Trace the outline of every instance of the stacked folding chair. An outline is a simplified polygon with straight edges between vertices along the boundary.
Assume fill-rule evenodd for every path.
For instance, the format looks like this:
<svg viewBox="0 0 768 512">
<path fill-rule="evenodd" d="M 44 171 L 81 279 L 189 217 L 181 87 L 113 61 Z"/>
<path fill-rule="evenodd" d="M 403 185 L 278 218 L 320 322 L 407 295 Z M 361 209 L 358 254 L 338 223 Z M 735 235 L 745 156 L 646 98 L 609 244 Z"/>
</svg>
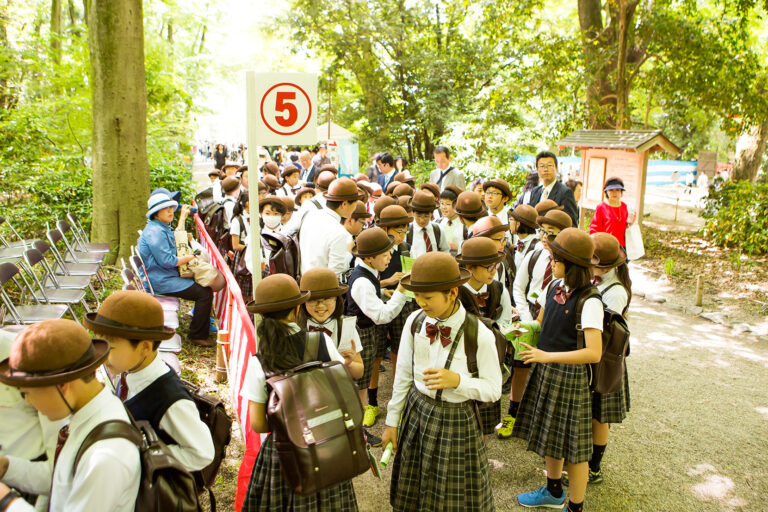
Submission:
<svg viewBox="0 0 768 512">
<path fill-rule="evenodd" d="M 72 312 L 71 305 L 61 304 L 44 304 L 34 295 L 34 291 L 25 278 L 20 274 L 19 267 L 10 262 L 0 263 L 0 300 L 2 307 L 0 318 L 3 330 L 16 332 L 27 325 L 51 319 L 61 319 L 68 310 Z M 16 304 L 11 298 L 6 287 L 12 281 L 21 292 L 28 291 L 34 300 L 35 304 Z M 22 285 L 17 278 L 21 278 Z"/>
</svg>

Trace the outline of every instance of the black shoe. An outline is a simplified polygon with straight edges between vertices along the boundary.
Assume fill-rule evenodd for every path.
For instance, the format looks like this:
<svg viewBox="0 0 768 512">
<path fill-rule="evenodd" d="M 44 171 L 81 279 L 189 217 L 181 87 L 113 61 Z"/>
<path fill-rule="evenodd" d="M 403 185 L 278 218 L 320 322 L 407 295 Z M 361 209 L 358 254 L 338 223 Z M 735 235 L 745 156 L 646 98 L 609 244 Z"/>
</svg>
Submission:
<svg viewBox="0 0 768 512">
<path fill-rule="evenodd" d="M 602 471 L 593 472 L 590 468 L 588 478 L 588 485 L 593 484 L 599 484 L 603 482 Z M 565 488 L 569 486 L 569 480 L 567 474 L 563 472 L 562 479 L 562 484 Z"/>
<path fill-rule="evenodd" d="M 382 440 L 378 437 L 371 433 L 366 429 L 362 429 L 367 443 L 372 447 L 380 447 L 382 444 Z"/>
<path fill-rule="evenodd" d="M 380 364 L 379 369 L 380 372 L 385 372 L 386 370 L 385 366 L 382 364 Z"/>
</svg>

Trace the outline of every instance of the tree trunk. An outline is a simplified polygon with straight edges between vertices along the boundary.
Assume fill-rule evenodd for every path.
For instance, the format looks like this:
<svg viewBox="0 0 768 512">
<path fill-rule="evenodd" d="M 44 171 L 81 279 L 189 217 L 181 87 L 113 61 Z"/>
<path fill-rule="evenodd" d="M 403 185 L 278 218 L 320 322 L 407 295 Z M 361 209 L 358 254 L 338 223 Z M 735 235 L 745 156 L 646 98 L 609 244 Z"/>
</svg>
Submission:
<svg viewBox="0 0 768 512">
<path fill-rule="evenodd" d="M 203 25 L 202 28 L 199 44 L 198 51 L 198 53 L 203 53 L 205 42 L 206 33 L 207 29 L 207 25 Z"/>
<path fill-rule="evenodd" d="M 173 24 L 171 20 L 170 19 L 167 25 L 167 38 L 168 42 L 172 44 L 173 42 Z"/>
<path fill-rule="evenodd" d="M 53 53 L 53 59 L 58 64 L 61 58 L 61 46 L 62 24 L 62 0 L 51 0 L 51 18 L 50 22 L 51 42 L 51 49 Z"/>
<path fill-rule="evenodd" d="M 766 147 L 766 142 L 768 138 L 768 119 L 759 124 L 751 127 L 738 138 L 736 149 L 736 159 L 733 172 L 733 177 L 734 181 L 749 180 L 747 181 L 755 182 L 762 160 Z"/>
<path fill-rule="evenodd" d="M 149 173 L 146 149 L 146 97 L 142 0 L 90 0 L 88 22 L 92 93 L 93 203 L 92 239 L 97 242 L 110 243 L 112 263 L 115 257 L 129 257 L 130 246 L 136 242 L 138 230 L 144 227 L 149 184 Z"/>
<path fill-rule="evenodd" d="M 12 102 L 10 95 L 8 93 L 8 80 L 6 74 L 0 74 L 0 110 L 4 110 L 9 108 Z M 0 45 L 4 48 L 8 48 L 8 42 L 5 13 L 0 16 Z"/>
<path fill-rule="evenodd" d="M 83 19 L 84 23 L 87 27 L 88 24 L 89 10 L 89 1 L 91 0 L 83 0 Z"/>
<path fill-rule="evenodd" d="M 630 123 L 628 106 L 629 98 L 629 89 L 627 81 L 627 74 L 626 70 L 628 49 L 627 41 L 628 37 L 628 9 L 627 0 L 618 0 L 618 49 L 616 57 L 617 68 L 615 81 L 616 87 L 616 129 L 628 129 Z"/>
</svg>

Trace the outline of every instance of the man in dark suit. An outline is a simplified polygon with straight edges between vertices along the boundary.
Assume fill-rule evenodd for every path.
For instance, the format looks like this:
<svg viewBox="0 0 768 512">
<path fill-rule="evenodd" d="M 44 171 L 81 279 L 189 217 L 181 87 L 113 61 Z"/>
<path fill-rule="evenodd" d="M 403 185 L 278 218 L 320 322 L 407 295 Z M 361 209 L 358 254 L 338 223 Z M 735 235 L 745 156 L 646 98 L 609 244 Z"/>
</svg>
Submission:
<svg viewBox="0 0 768 512">
<path fill-rule="evenodd" d="M 367 175 L 371 183 L 378 183 L 378 178 L 381 174 L 381 172 L 378 165 L 381 153 L 376 153 L 373 158 L 373 162 L 371 166 L 368 167 L 367 171 Z"/>
<path fill-rule="evenodd" d="M 579 218 L 578 208 L 572 190 L 564 185 L 557 177 L 557 156 L 548 151 L 542 151 L 536 157 L 536 168 L 542 183 L 532 190 L 528 204 L 535 206 L 540 202 L 546 199 L 550 199 L 563 207 L 564 212 L 570 216 L 573 222 L 573 226 L 578 226 Z"/>
<path fill-rule="evenodd" d="M 381 173 L 378 177 L 378 183 L 382 188 L 384 194 L 386 194 L 386 190 L 388 186 L 392 181 L 397 171 L 394 164 L 394 158 L 390 152 L 381 153 L 379 160 L 379 168 Z"/>
</svg>

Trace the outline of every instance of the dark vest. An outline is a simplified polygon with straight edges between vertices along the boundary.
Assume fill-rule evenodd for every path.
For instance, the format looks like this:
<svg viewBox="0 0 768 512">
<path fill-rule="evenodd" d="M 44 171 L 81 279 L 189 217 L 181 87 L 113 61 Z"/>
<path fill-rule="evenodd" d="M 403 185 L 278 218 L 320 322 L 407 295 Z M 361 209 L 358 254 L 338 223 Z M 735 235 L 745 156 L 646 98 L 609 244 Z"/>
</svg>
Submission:
<svg viewBox="0 0 768 512">
<path fill-rule="evenodd" d="M 554 300 L 556 285 L 552 285 L 548 293 L 538 347 L 539 349 L 550 352 L 557 352 L 572 351 L 577 349 L 576 306 L 580 294 L 584 292 L 587 287 L 574 290 L 570 297 L 563 306 L 559 304 Z"/>
<path fill-rule="evenodd" d="M 303 331 L 300 331 L 289 336 L 289 341 L 293 343 L 299 358 L 303 359 L 305 350 L 307 333 Z M 331 359 L 327 349 L 327 347 L 323 336 L 323 340 L 319 343 L 317 360 L 323 362 L 329 362 Z"/>
<path fill-rule="evenodd" d="M 380 299 L 381 295 L 380 281 L 372 273 L 361 265 L 357 265 L 353 270 L 348 281 L 349 290 L 347 291 L 346 310 L 346 315 L 357 316 L 357 326 L 362 329 L 373 327 L 375 325 L 373 321 L 361 311 L 359 307 L 354 300 L 352 296 L 352 291 L 355 280 L 361 278 L 369 280 L 374 286 L 377 295 Z"/>
<path fill-rule="evenodd" d="M 170 406 L 179 400 L 184 399 L 193 400 L 186 388 L 174 371 L 168 371 L 135 396 L 124 402 L 133 417 L 138 421 L 144 420 L 149 422 L 161 440 L 167 444 L 178 444 L 169 434 L 160 428 L 159 424 Z"/>
<path fill-rule="evenodd" d="M 404 242 L 396 246 L 395 250 L 392 252 L 392 256 L 388 266 L 384 271 L 380 273 L 380 280 L 388 279 L 398 272 L 402 272 L 402 264 L 401 257 L 404 251 L 408 250 L 408 245 Z M 393 289 L 397 287 L 396 284 L 389 287 Z"/>
<path fill-rule="evenodd" d="M 503 285 L 498 281 L 494 280 L 487 288 L 489 295 L 486 301 L 486 306 L 482 307 L 478 306 L 481 315 L 497 322 L 502 312 L 501 303 L 501 294 L 505 292 Z"/>
</svg>

